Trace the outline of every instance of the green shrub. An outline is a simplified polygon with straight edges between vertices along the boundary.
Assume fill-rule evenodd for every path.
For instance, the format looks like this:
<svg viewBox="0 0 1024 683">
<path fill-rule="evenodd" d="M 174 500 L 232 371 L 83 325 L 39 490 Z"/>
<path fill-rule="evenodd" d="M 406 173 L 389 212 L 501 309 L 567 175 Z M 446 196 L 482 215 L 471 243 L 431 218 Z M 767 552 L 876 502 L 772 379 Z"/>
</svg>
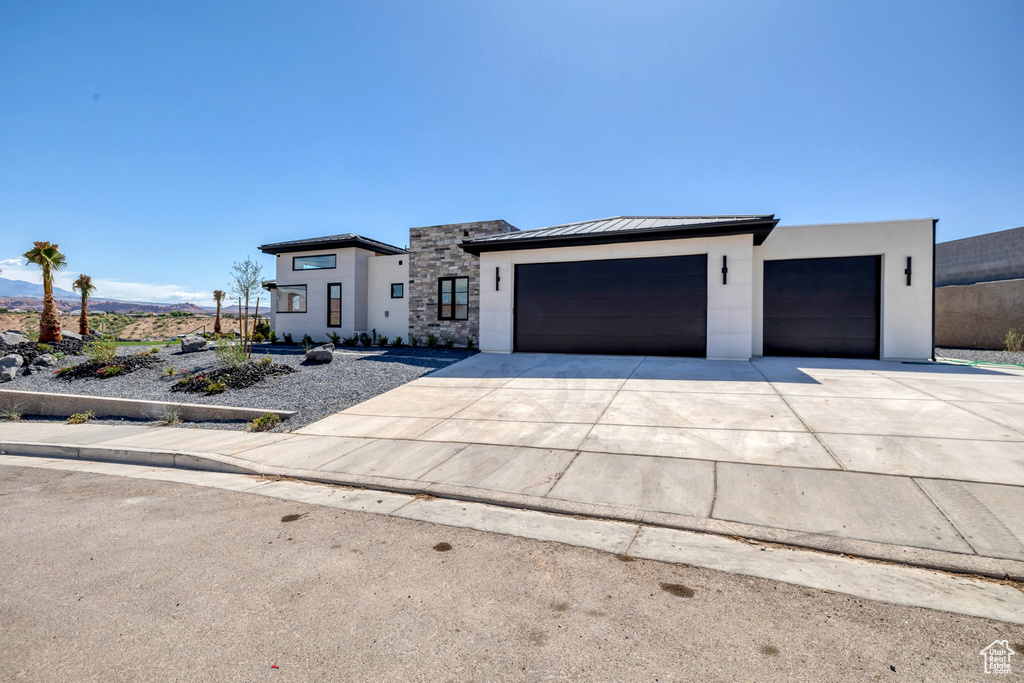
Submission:
<svg viewBox="0 0 1024 683">
<path fill-rule="evenodd" d="M 435 348 L 438 343 L 438 338 L 435 334 L 431 333 L 427 335 L 426 344 L 428 348 Z"/>
<path fill-rule="evenodd" d="M 343 338 L 341 341 L 341 345 L 347 347 L 355 347 L 359 342 L 359 338 L 357 334 L 352 335 L 354 336 Z"/>
<path fill-rule="evenodd" d="M 85 345 L 83 349 L 84 353 L 90 361 L 98 363 L 105 363 L 115 359 L 117 347 L 116 342 L 108 340 L 103 341 L 91 342 Z"/>
<path fill-rule="evenodd" d="M 420 342 L 419 338 L 418 337 L 414 335 L 410 335 L 410 344 L 413 348 L 417 348 L 419 346 Z"/>
<path fill-rule="evenodd" d="M 396 348 L 404 346 L 403 345 L 403 339 L 401 336 L 397 336 L 391 343 L 392 347 L 396 347 Z"/>
<path fill-rule="evenodd" d="M 284 343 L 288 344 L 292 344 L 293 343 L 293 339 L 291 334 L 289 333 L 284 333 L 283 337 Z"/>
<path fill-rule="evenodd" d="M 175 373 L 175 368 L 171 366 L 169 366 L 165 369 L 164 373 L 164 377 L 173 377 Z"/>
<path fill-rule="evenodd" d="M 48 344 L 42 343 L 38 343 L 35 349 L 41 353 L 50 353 L 52 349 Z"/>
<path fill-rule="evenodd" d="M 473 350 L 475 347 L 475 341 L 473 337 L 467 337 L 466 345 L 466 349 L 469 350 Z"/>
<path fill-rule="evenodd" d="M 227 385 L 222 382 L 207 382 L 205 389 L 205 393 L 208 395 L 214 395 L 222 393 L 227 389 Z"/>
<path fill-rule="evenodd" d="M 102 378 L 109 378 L 120 374 L 124 372 L 127 367 L 124 365 L 108 365 L 99 368 L 95 373 Z"/>
<path fill-rule="evenodd" d="M 245 348 L 240 342 L 230 342 L 223 340 L 216 344 L 214 350 L 217 357 L 217 365 L 223 368 L 228 368 L 237 367 L 243 364 L 248 360 Z"/>
<path fill-rule="evenodd" d="M 267 336 L 267 340 L 274 344 L 278 343 L 278 337 L 275 331 L 272 328 Z"/>
<path fill-rule="evenodd" d="M 313 340 L 309 334 L 304 334 L 301 341 L 303 348 L 307 351 L 312 348 L 314 344 Z"/>
<path fill-rule="evenodd" d="M 160 351 L 160 347 L 158 346 L 152 346 L 149 353 L 152 355 L 158 354 Z"/>
<path fill-rule="evenodd" d="M 378 335 L 378 345 L 381 347 L 386 347 L 389 342 L 389 337 L 385 335 Z"/>
<path fill-rule="evenodd" d="M 269 354 L 267 354 L 260 358 L 260 360 L 256 363 L 261 366 L 267 366 L 271 365 L 273 361 Z"/>
<path fill-rule="evenodd" d="M 17 421 L 21 419 L 22 415 L 22 406 L 17 404 L 0 410 L 0 420 Z"/>
<path fill-rule="evenodd" d="M 66 423 L 71 425 L 82 424 L 96 418 L 95 415 L 91 410 L 80 413 L 73 414 L 67 418 Z"/>
<path fill-rule="evenodd" d="M 53 354 L 56 359 L 59 360 L 63 360 L 66 356 L 67 355 L 63 352 L 58 351 Z"/>
<path fill-rule="evenodd" d="M 1009 329 L 1004 339 L 1004 343 L 1008 352 L 1016 352 L 1018 353 L 1024 351 L 1024 334 L 1012 329 Z"/>
<path fill-rule="evenodd" d="M 252 335 L 252 341 L 255 343 L 260 343 L 264 341 L 265 341 L 265 337 L 261 334 L 260 333 L 256 333 Z"/>
<path fill-rule="evenodd" d="M 341 335 L 333 331 L 327 333 L 327 337 L 330 341 L 333 344 L 337 347 L 341 345 L 342 341 Z"/>
<path fill-rule="evenodd" d="M 363 347 L 368 347 L 372 346 L 372 338 L 368 334 L 364 333 L 360 337 L 360 341 Z"/>
<path fill-rule="evenodd" d="M 455 340 L 451 337 L 445 336 L 443 343 L 445 349 L 453 349 Z"/>
<path fill-rule="evenodd" d="M 273 428 L 280 424 L 281 420 L 279 416 L 273 413 L 268 412 L 250 422 L 248 430 L 254 432 L 259 432 L 268 430 Z"/>
<path fill-rule="evenodd" d="M 162 417 L 157 420 L 157 423 L 162 426 L 168 426 L 181 423 L 180 412 L 178 406 L 165 405 L 163 408 L 163 412 Z"/>
</svg>

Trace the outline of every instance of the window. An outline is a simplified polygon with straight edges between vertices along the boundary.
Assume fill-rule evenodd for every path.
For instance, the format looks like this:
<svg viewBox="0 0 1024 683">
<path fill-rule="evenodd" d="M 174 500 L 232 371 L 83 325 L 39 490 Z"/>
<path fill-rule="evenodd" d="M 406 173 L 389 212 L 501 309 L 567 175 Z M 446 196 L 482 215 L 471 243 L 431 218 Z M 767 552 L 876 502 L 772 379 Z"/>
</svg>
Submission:
<svg viewBox="0 0 1024 683">
<path fill-rule="evenodd" d="M 446 320 L 468 320 L 468 277 L 457 277 L 455 278 L 439 278 L 439 319 Z"/>
<path fill-rule="evenodd" d="M 336 268 L 336 254 L 329 254 L 327 255 L 309 256 L 293 257 L 293 271 L 321 269 L 332 269 Z"/>
<path fill-rule="evenodd" d="M 292 286 L 279 286 L 277 289 L 277 313 L 306 313 L 306 285 L 294 285 Z"/>
<path fill-rule="evenodd" d="M 332 283 L 328 285 L 328 316 L 327 327 L 341 327 L 341 295 L 342 287 L 341 283 Z"/>
<path fill-rule="evenodd" d="M 404 294 L 404 287 L 403 283 L 392 283 L 391 286 L 391 299 L 398 299 L 403 298 Z"/>
</svg>

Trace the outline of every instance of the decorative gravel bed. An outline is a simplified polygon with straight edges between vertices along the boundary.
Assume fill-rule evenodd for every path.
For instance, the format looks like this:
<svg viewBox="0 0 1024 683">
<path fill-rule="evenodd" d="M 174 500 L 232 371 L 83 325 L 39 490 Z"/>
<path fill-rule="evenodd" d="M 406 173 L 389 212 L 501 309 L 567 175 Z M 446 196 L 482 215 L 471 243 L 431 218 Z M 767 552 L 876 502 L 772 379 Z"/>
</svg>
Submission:
<svg viewBox="0 0 1024 683">
<path fill-rule="evenodd" d="M 1013 364 L 1024 364 L 1024 353 L 1003 351 L 947 348 L 935 348 L 936 356 L 940 357 L 972 361 L 978 361 Z"/>
<path fill-rule="evenodd" d="M 171 393 L 171 386 L 183 377 L 181 370 L 190 375 L 218 370 L 214 351 L 183 354 L 175 347 L 162 348 L 153 366 L 105 379 L 89 378 L 70 381 L 62 380 L 49 373 L 18 377 L 3 385 L 3 389 L 60 393 L 298 411 L 297 415 L 285 421 L 272 431 L 292 431 L 399 386 L 429 372 L 474 355 L 475 351 L 413 348 L 383 349 L 373 348 L 339 349 L 330 364 L 306 364 L 302 347 L 278 345 L 257 345 L 252 357 L 254 361 L 269 354 L 274 364 L 288 366 L 294 373 L 265 378 L 246 388 L 228 390 L 212 396 L 201 393 Z M 243 430 L 248 426 L 243 422 L 191 422 L 182 426 Z M 129 356 L 140 351 L 139 346 L 118 347 L 118 356 Z M 81 363 L 85 358 L 69 356 L 61 361 L 62 367 Z M 94 421 L 101 424 L 123 424 L 133 421 L 116 419 Z M 175 376 L 165 376 L 168 367 L 174 368 Z"/>
</svg>

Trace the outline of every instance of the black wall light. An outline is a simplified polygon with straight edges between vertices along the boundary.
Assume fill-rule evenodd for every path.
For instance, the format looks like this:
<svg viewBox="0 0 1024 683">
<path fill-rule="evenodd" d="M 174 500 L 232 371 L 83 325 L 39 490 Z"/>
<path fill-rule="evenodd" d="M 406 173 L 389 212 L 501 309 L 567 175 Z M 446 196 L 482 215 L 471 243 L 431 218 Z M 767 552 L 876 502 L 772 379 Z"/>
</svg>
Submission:
<svg viewBox="0 0 1024 683">
<path fill-rule="evenodd" d="M 496 267 L 496 291 L 500 291 L 500 267 Z"/>
<path fill-rule="evenodd" d="M 723 265 L 721 270 L 723 277 L 723 284 L 727 284 L 727 276 L 728 272 L 727 261 L 727 256 L 723 254 Z"/>
<path fill-rule="evenodd" d="M 905 270 L 906 280 L 906 285 L 909 286 L 911 285 L 912 277 L 912 257 L 908 256 L 907 259 L 907 266 Z"/>
</svg>

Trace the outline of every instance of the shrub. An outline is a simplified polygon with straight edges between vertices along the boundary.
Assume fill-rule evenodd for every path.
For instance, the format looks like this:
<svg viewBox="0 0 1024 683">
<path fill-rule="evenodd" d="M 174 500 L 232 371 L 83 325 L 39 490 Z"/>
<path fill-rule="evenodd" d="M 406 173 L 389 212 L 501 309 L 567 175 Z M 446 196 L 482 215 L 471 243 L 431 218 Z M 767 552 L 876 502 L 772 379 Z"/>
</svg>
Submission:
<svg viewBox="0 0 1024 683">
<path fill-rule="evenodd" d="M 271 331 L 269 320 L 264 320 L 262 319 L 253 326 L 253 335 L 259 335 L 265 339 L 269 337 Z"/>
<path fill-rule="evenodd" d="M 15 404 L 0 411 L 0 420 L 19 421 L 22 416 L 22 405 Z"/>
<path fill-rule="evenodd" d="M 157 354 L 161 351 L 159 346 L 152 346 L 150 350 L 150 354 L 153 355 Z"/>
<path fill-rule="evenodd" d="M 284 343 L 291 344 L 293 343 L 293 339 L 291 334 L 289 333 L 284 333 L 283 337 Z"/>
<path fill-rule="evenodd" d="M 52 349 L 48 344 L 42 343 L 38 343 L 35 349 L 41 353 L 50 353 Z"/>
<path fill-rule="evenodd" d="M 336 347 L 341 345 L 342 339 L 340 335 L 336 332 L 328 332 L 327 337 L 333 345 L 334 344 Z"/>
<path fill-rule="evenodd" d="M 257 364 L 261 366 L 267 366 L 271 365 L 273 361 L 269 354 L 267 354 L 260 358 Z"/>
<path fill-rule="evenodd" d="M 352 335 L 354 336 L 343 338 L 340 345 L 347 347 L 355 347 L 359 342 L 359 338 L 357 334 Z"/>
<path fill-rule="evenodd" d="M 164 373 L 164 377 L 173 377 L 175 373 L 175 368 L 171 366 L 169 366 L 165 369 Z"/>
<path fill-rule="evenodd" d="M 107 378 L 115 376 L 124 372 L 126 368 L 125 365 L 108 365 L 99 368 L 95 373 L 102 378 Z"/>
<path fill-rule="evenodd" d="M 227 385 L 223 382 L 208 382 L 205 387 L 205 393 L 208 395 L 214 395 L 222 393 L 227 389 Z"/>
<path fill-rule="evenodd" d="M 473 337 L 467 337 L 466 345 L 466 349 L 469 350 L 473 350 L 475 347 L 475 341 Z"/>
<path fill-rule="evenodd" d="M 71 425 L 82 424 L 87 422 L 95 418 L 95 414 L 91 411 L 85 411 L 85 412 L 73 414 L 67 418 L 66 423 Z"/>
<path fill-rule="evenodd" d="M 254 333 L 252 336 L 252 341 L 255 343 L 260 343 L 264 341 L 265 341 L 265 336 L 259 333 Z"/>
<path fill-rule="evenodd" d="M 214 348 L 217 359 L 218 366 L 225 368 L 237 367 L 243 364 L 247 361 L 247 356 L 245 347 L 240 343 L 221 341 Z"/>
<path fill-rule="evenodd" d="M 61 377 L 74 371 L 77 368 L 74 366 L 68 366 L 66 367 L 60 368 L 54 371 L 54 373 L 57 377 Z"/>
<path fill-rule="evenodd" d="M 445 337 L 443 343 L 445 349 L 453 349 L 455 340 L 451 337 Z"/>
<path fill-rule="evenodd" d="M 98 363 L 104 363 L 113 360 L 116 355 L 117 346 L 115 341 L 105 340 L 103 341 L 91 342 L 85 345 L 83 351 L 90 361 Z"/>
<path fill-rule="evenodd" d="M 401 336 L 397 336 L 391 343 L 392 347 L 396 347 L 396 348 L 404 346 L 403 345 L 403 339 Z"/>
<path fill-rule="evenodd" d="M 274 344 L 278 343 L 278 337 L 275 331 L 272 328 L 267 336 L 267 340 Z"/>
<path fill-rule="evenodd" d="M 386 347 L 389 342 L 389 337 L 385 335 L 378 335 L 378 345 L 381 347 Z"/>
<path fill-rule="evenodd" d="M 254 432 L 259 432 L 268 430 L 273 428 L 280 424 L 281 420 L 279 416 L 273 413 L 268 412 L 250 422 L 248 430 Z"/>
<path fill-rule="evenodd" d="M 1004 343 L 1008 352 L 1020 352 L 1024 351 L 1024 334 L 1012 329 L 1009 329 L 1004 339 Z"/>
<path fill-rule="evenodd" d="M 363 333 L 360 336 L 360 341 L 363 347 L 368 347 L 372 346 L 372 338 L 367 333 Z"/>
<path fill-rule="evenodd" d="M 435 348 L 438 343 L 438 337 L 432 333 L 427 335 L 426 344 L 428 348 Z"/>
<path fill-rule="evenodd" d="M 163 416 L 157 420 L 158 424 L 162 426 L 167 426 L 181 423 L 183 421 L 180 417 L 179 407 L 177 406 L 165 405 L 163 409 Z"/>
<path fill-rule="evenodd" d="M 418 337 L 414 335 L 410 335 L 410 344 L 413 348 L 417 348 L 419 346 L 420 342 L 419 338 Z"/>
<path fill-rule="evenodd" d="M 63 360 L 66 356 L 67 355 L 63 352 L 58 351 L 53 354 L 56 359 L 59 360 Z"/>
<path fill-rule="evenodd" d="M 305 350 L 309 351 L 308 350 L 313 347 L 314 343 L 313 340 L 309 334 L 304 334 L 302 338 L 301 343 Z"/>
</svg>

